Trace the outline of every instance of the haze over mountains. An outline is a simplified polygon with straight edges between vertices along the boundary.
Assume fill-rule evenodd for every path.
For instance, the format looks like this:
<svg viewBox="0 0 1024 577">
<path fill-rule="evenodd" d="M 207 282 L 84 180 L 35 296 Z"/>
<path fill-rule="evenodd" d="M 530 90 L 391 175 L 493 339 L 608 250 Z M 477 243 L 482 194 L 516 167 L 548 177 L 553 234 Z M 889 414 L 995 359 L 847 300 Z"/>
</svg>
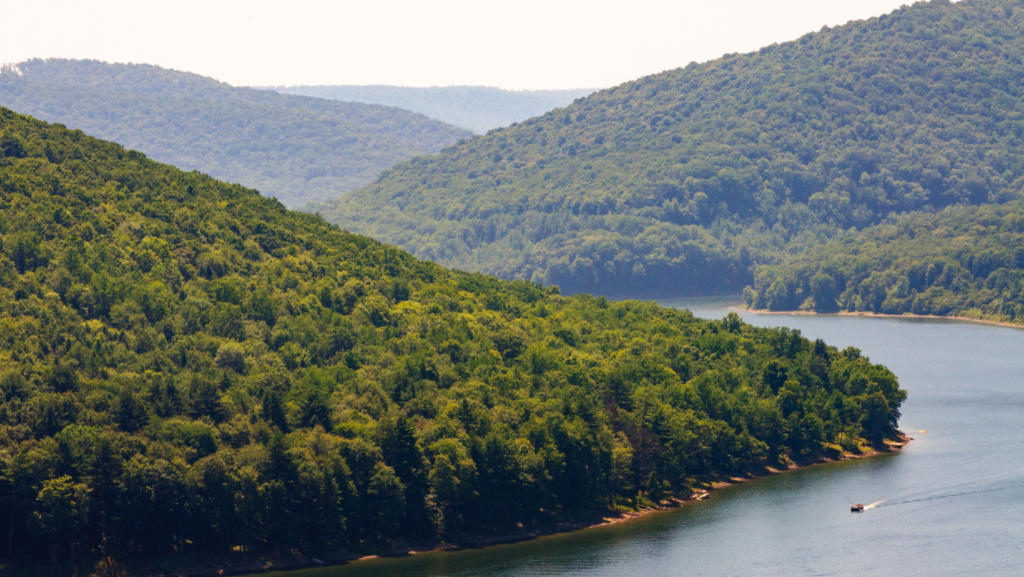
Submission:
<svg viewBox="0 0 1024 577">
<path fill-rule="evenodd" d="M 591 95 L 596 89 L 556 90 L 530 90 L 514 91 L 482 86 L 417 87 L 328 85 L 324 86 L 282 86 L 269 88 L 280 93 L 295 94 L 338 100 L 393 106 L 416 112 L 481 134 L 495 128 L 504 127 L 570 104 L 576 99 Z"/>
<path fill-rule="evenodd" d="M 754 268 L 820 243 L 849 228 L 872 226 L 906 211 L 929 211 L 953 205 L 1006 201 L 1020 196 L 1024 166 L 1021 136 L 1024 83 L 1021 1 L 974 0 L 952 4 L 940 1 L 903 8 L 891 14 L 808 35 L 796 41 L 654 75 L 599 92 L 566 108 L 448 148 L 437 156 L 402 163 L 365 188 L 317 208 L 333 222 L 451 266 L 560 285 L 568 292 L 591 291 L 608 294 L 737 292 L 752 281 Z"/>
<path fill-rule="evenodd" d="M 292 207 L 337 197 L 372 181 L 382 170 L 411 157 L 434 153 L 457 140 L 473 136 L 469 131 L 399 108 L 288 95 L 233 86 L 194 74 L 145 65 L 50 59 L 28 61 L 0 72 L 0 103 L 17 111 L 82 130 L 95 136 L 112 140 L 187 170 L 196 169 L 222 179 L 247 185 Z"/>
</svg>

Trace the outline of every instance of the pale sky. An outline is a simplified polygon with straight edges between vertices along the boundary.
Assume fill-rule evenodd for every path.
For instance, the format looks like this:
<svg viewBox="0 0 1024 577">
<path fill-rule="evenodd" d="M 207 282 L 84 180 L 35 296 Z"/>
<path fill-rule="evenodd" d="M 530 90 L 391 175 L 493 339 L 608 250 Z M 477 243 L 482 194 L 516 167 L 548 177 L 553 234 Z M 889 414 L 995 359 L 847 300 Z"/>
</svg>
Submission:
<svg viewBox="0 0 1024 577">
<path fill-rule="evenodd" d="M 515 89 L 607 87 L 653 73 L 793 39 L 826 25 L 833 26 L 890 12 L 907 0 L 684 0 L 576 1 L 542 0 L 489 1 L 481 0 L 246 1 L 190 0 L 41 0 L 21 1 L 3 0 L 0 15 L 0 63 L 13 63 L 36 57 L 87 58 L 113 62 L 147 63 L 209 76 L 237 86 L 316 84 L 382 84 L 412 86 L 484 85 Z"/>
</svg>

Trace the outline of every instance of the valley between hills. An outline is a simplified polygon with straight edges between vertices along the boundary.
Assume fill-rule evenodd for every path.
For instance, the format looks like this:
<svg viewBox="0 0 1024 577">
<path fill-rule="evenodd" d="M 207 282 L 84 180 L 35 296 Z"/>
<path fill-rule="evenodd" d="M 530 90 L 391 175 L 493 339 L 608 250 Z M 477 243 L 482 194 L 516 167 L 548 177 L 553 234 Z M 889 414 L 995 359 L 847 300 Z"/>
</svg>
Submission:
<svg viewBox="0 0 1024 577">
<path fill-rule="evenodd" d="M 815 463 L 888 453 L 910 440 L 898 430 L 910 394 L 894 372 L 860 350 L 730 312 L 713 321 L 645 298 L 740 295 L 747 311 L 966 318 L 1015 326 L 1024 324 L 1024 3 L 1019 0 L 931 1 L 802 36 L 796 40 L 654 74 L 601 90 L 516 92 L 472 87 L 421 89 L 338 86 L 246 88 L 158 66 L 64 59 L 30 60 L 0 69 L 0 506 L 7 552 L 0 574 L 175 574 L 291 568 L 382 554 L 491 544 L 589 526 L 699 498 L 707 487 Z"/>
</svg>

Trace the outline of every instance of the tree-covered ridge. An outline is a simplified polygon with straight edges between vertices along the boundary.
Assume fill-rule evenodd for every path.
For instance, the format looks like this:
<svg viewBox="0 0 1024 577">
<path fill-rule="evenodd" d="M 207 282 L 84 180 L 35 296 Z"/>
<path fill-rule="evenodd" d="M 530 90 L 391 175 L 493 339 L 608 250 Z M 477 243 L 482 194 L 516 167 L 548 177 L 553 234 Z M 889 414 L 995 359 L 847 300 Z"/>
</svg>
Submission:
<svg viewBox="0 0 1024 577">
<path fill-rule="evenodd" d="M 35 59 L 16 65 L 17 74 L 20 78 L 54 86 L 102 88 L 116 92 L 135 94 L 142 96 L 239 102 L 278 106 L 285 108 L 310 111 L 341 120 L 367 131 L 388 135 L 433 153 L 467 135 L 466 131 L 401 108 L 355 102 L 338 102 L 327 99 L 278 94 L 266 91 L 236 87 L 201 75 L 142 64 L 114 64 L 93 60 Z"/>
<path fill-rule="evenodd" d="M 1022 185 L 1022 17 L 1020 0 L 969 0 L 954 4 L 938 1 L 902 8 L 892 14 L 815 33 L 792 42 L 658 74 L 597 93 L 566 108 L 446 149 L 437 157 L 404 162 L 359 192 L 318 208 L 331 221 L 445 264 L 559 285 L 568 292 L 590 290 L 622 295 L 646 291 L 700 292 L 737 291 L 752 280 L 753 264 L 773 261 L 787 247 L 816 243 L 852 226 L 869 227 L 895 212 L 1004 200 L 1017 196 Z"/>
<path fill-rule="evenodd" d="M 9 554 L 17 564 L 94 560 L 99 554 L 121 560 L 162 553 L 317 551 L 565 518 L 582 509 L 632 506 L 684 491 L 695 477 L 738 474 L 857 446 L 860 436 L 876 443 L 893 433 L 904 396 L 893 374 L 850 348 L 842 352 L 785 329 L 760 329 L 743 324 L 736 315 L 710 322 L 650 303 L 614 302 L 587 296 L 566 297 L 531 283 L 449 271 L 367 238 L 351 235 L 313 215 L 292 212 L 251 190 L 153 162 L 139 153 L 0 108 L 0 507 Z"/>
<path fill-rule="evenodd" d="M 255 188 L 291 206 L 335 198 L 373 180 L 383 170 L 405 159 L 438 151 L 458 140 L 473 135 L 468 131 L 397 108 L 281 94 L 231 86 L 206 77 L 145 65 L 108 64 L 99 61 L 55 60 L 31 60 L 0 72 L 0 105 L 110 139 L 187 170 L 198 169 L 216 177 Z"/>
<path fill-rule="evenodd" d="M 747 289 L 745 295 L 748 307 L 778 311 L 805 310 L 820 312 L 860 312 L 956 316 L 1015 323 L 1024 323 L 1024 206 L 1019 200 L 1003 205 L 986 205 L 978 207 L 950 207 L 937 214 L 914 213 L 887 224 L 866 229 L 859 233 L 843 235 L 824 245 L 792 257 L 780 264 L 761 267 L 757 272 L 755 286 Z"/>
<path fill-rule="evenodd" d="M 278 86 L 269 88 L 279 93 L 294 94 L 337 100 L 392 106 L 420 113 L 432 118 L 482 134 L 494 129 L 508 126 L 568 105 L 576 99 L 588 96 L 595 89 L 543 90 L 510 90 L 481 86 L 454 86 L 410 87 L 375 85 L 366 86 L 348 85 L 323 85 L 319 86 Z"/>
</svg>

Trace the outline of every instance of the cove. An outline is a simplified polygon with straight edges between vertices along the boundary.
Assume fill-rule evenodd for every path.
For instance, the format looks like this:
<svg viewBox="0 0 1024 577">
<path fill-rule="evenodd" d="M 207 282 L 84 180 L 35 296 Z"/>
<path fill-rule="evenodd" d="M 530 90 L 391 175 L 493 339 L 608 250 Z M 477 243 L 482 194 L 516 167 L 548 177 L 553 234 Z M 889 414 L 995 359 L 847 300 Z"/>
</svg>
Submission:
<svg viewBox="0 0 1024 577">
<path fill-rule="evenodd" d="M 909 394 L 900 425 L 915 440 L 901 452 L 862 460 L 820 465 L 717 490 L 711 499 L 624 523 L 489 548 L 363 561 L 340 566 L 281 573 L 290 577 L 409 576 L 494 577 L 531 576 L 665 576 L 870 575 L 885 576 L 1024 575 L 1024 346 L 1024 330 L 950 320 L 759 314 L 738 312 L 746 322 L 760 326 L 786 326 L 839 347 L 856 346 L 873 361 L 892 368 Z M 721 318 L 739 298 L 661 300 L 662 305 L 691 309 L 698 317 Z M 849 513 L 851 502 L 879 503 L 862 514 Z"/>
</svg>

